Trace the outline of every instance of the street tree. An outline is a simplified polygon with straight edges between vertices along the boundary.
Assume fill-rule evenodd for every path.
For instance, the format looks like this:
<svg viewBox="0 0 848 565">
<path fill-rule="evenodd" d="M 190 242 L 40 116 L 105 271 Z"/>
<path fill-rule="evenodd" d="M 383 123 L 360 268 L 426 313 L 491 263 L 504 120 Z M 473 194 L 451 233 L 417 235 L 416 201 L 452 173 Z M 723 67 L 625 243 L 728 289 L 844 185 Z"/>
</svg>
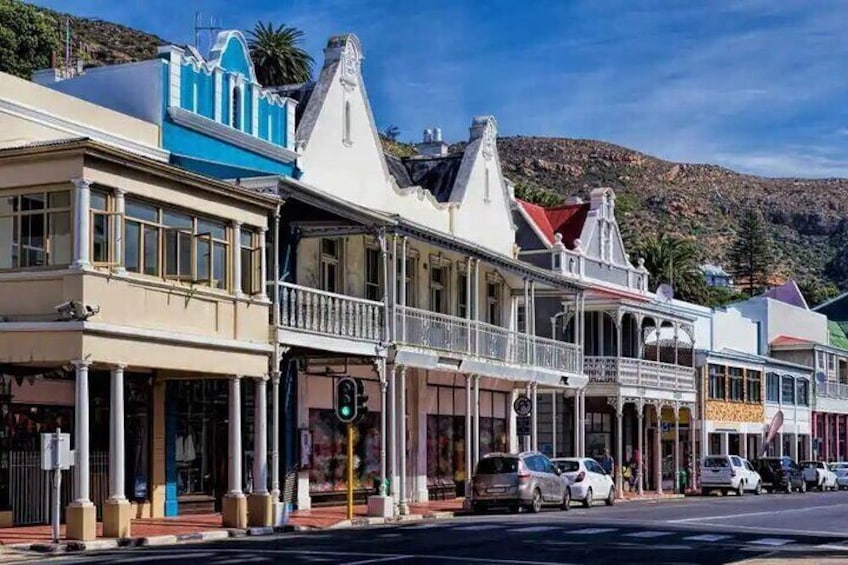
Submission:
<svg viewBox="0 0 848 565">
<path fill-rule="evenodd" d="M 772 241 L 768 232 L 765 221 L 760 211 L 752 208 L 746 211 L 741 220 L 728 254 L 730 268 L 738 283 L 743 284 L 748 295 L 752 296 L 758 291 L 767 286 L 774 267 L 774 255 Z"/>
</svg>

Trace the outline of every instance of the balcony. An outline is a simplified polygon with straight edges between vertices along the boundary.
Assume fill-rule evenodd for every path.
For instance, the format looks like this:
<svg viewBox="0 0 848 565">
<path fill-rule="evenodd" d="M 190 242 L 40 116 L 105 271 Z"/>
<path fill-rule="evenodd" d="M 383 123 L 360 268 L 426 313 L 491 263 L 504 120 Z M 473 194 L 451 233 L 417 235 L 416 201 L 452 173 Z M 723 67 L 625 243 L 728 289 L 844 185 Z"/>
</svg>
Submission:
<svg viewBox="0 0 848 565">
<path fill-rule="evenodd" d="M 332 293 L 288 283 L 280 283 L 280 324 L 278 330 L 278 342 L 342 353 L 373 354 L 376 345 L 384 339 L 384 312 L 385 308 L 383 303 Z"/>
<path fill-rule="evenodd" d="M 581 374 L 581 351 L 576 345 L 540 337 L 531 336 L 486 323 L 408 307 L 396 306 L 395 341 L 400 344 L 437 351 L 445 356 L 474 357 L 505 364 L 546 370 L 555 373 Z"/>
<path fill-rule="evenodd" d="M 640 359 L 620 357 L 586 357 L 584 361 L 584 370 L 589 379 L 590 383 L 612 383 L 629 386 L 633 386 L 681 392 L 695 392 L 695 372 L 693 368 L 689 367 Z"/>
<path fill-rule="evenodd" d="M 835 382 L 816 383 L 816 391 L 817 397 L 842 400 L 848 399 L 848 384 L 846 384 Z"/>
</svg>

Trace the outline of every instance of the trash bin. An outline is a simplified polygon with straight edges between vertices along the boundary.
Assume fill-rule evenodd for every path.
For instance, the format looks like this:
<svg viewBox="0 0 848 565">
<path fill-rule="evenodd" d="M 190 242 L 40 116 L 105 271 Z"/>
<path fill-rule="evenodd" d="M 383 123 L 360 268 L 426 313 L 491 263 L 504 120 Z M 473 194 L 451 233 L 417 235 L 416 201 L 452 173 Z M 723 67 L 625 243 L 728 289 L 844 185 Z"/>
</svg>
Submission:
<svg viewBox="0 0 848 565">
<path fill-rule="evenodd" d="M 681 468 L 678 475 L 679 489 L 679 493 L 685 493 L 688 487 L 688 474 L 685 468 Z"/>
<path fill-rule="evenodd" d="M 381 481 L 379 477 L 375 477 L 373 480 L 373 487 L 375 496 L 380 494 L 380 487 Z M 385 493 L 387 496 L 390 491 L 390 478 L 387 477 L 385 481 Z"/>
</svg>

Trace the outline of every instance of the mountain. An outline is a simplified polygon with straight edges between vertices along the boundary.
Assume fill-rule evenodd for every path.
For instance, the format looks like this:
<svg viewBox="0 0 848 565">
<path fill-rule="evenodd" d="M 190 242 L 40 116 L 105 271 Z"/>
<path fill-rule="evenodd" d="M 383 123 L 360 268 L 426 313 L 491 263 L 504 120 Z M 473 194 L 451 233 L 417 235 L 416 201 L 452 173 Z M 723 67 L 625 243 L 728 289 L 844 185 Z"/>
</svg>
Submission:
<svg viewBox="0 0 848 565">
<path fill-rule="evenodd" d="M 740 216 L 749 207 L 759 208 L 766 218 L 777 254 L 779 275 L 797 278 L 808 286 L 827 281 L 844 289 L 848 288 L 848 233 L 848 179 L 768 178 L 742 174 L 714 165 L 669 162 L 629 149 L 605 142 L 589 140 L 516 136 L 499 138 L 498 147 L 504 173 L 524 192 L 548 201 L 574 195 L 586 197 L 592 188 L 608 185 L 617 192 L 617 217 L 634 237 L 661 229 L 696 239 L 705 260 L 718 264 L 725 263 L 727 252 Z"/>
</svg>

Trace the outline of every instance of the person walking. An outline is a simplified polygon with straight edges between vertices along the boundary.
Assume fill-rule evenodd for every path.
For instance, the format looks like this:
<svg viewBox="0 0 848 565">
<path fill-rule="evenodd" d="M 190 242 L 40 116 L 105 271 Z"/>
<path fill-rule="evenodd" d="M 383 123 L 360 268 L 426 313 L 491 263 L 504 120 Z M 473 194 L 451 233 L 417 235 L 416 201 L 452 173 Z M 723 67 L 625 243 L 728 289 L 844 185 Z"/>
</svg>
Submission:
<svg viewBox="0 0 848 565">
<path fill-rule="evenodd" d="M 615 479 L 614 474 L 615 463 L 614 459 L 610 454 L 609 449 L 605 448 L 601 459 L 600 464 L 604 471 L 614 479 Z"/>
</svg>

